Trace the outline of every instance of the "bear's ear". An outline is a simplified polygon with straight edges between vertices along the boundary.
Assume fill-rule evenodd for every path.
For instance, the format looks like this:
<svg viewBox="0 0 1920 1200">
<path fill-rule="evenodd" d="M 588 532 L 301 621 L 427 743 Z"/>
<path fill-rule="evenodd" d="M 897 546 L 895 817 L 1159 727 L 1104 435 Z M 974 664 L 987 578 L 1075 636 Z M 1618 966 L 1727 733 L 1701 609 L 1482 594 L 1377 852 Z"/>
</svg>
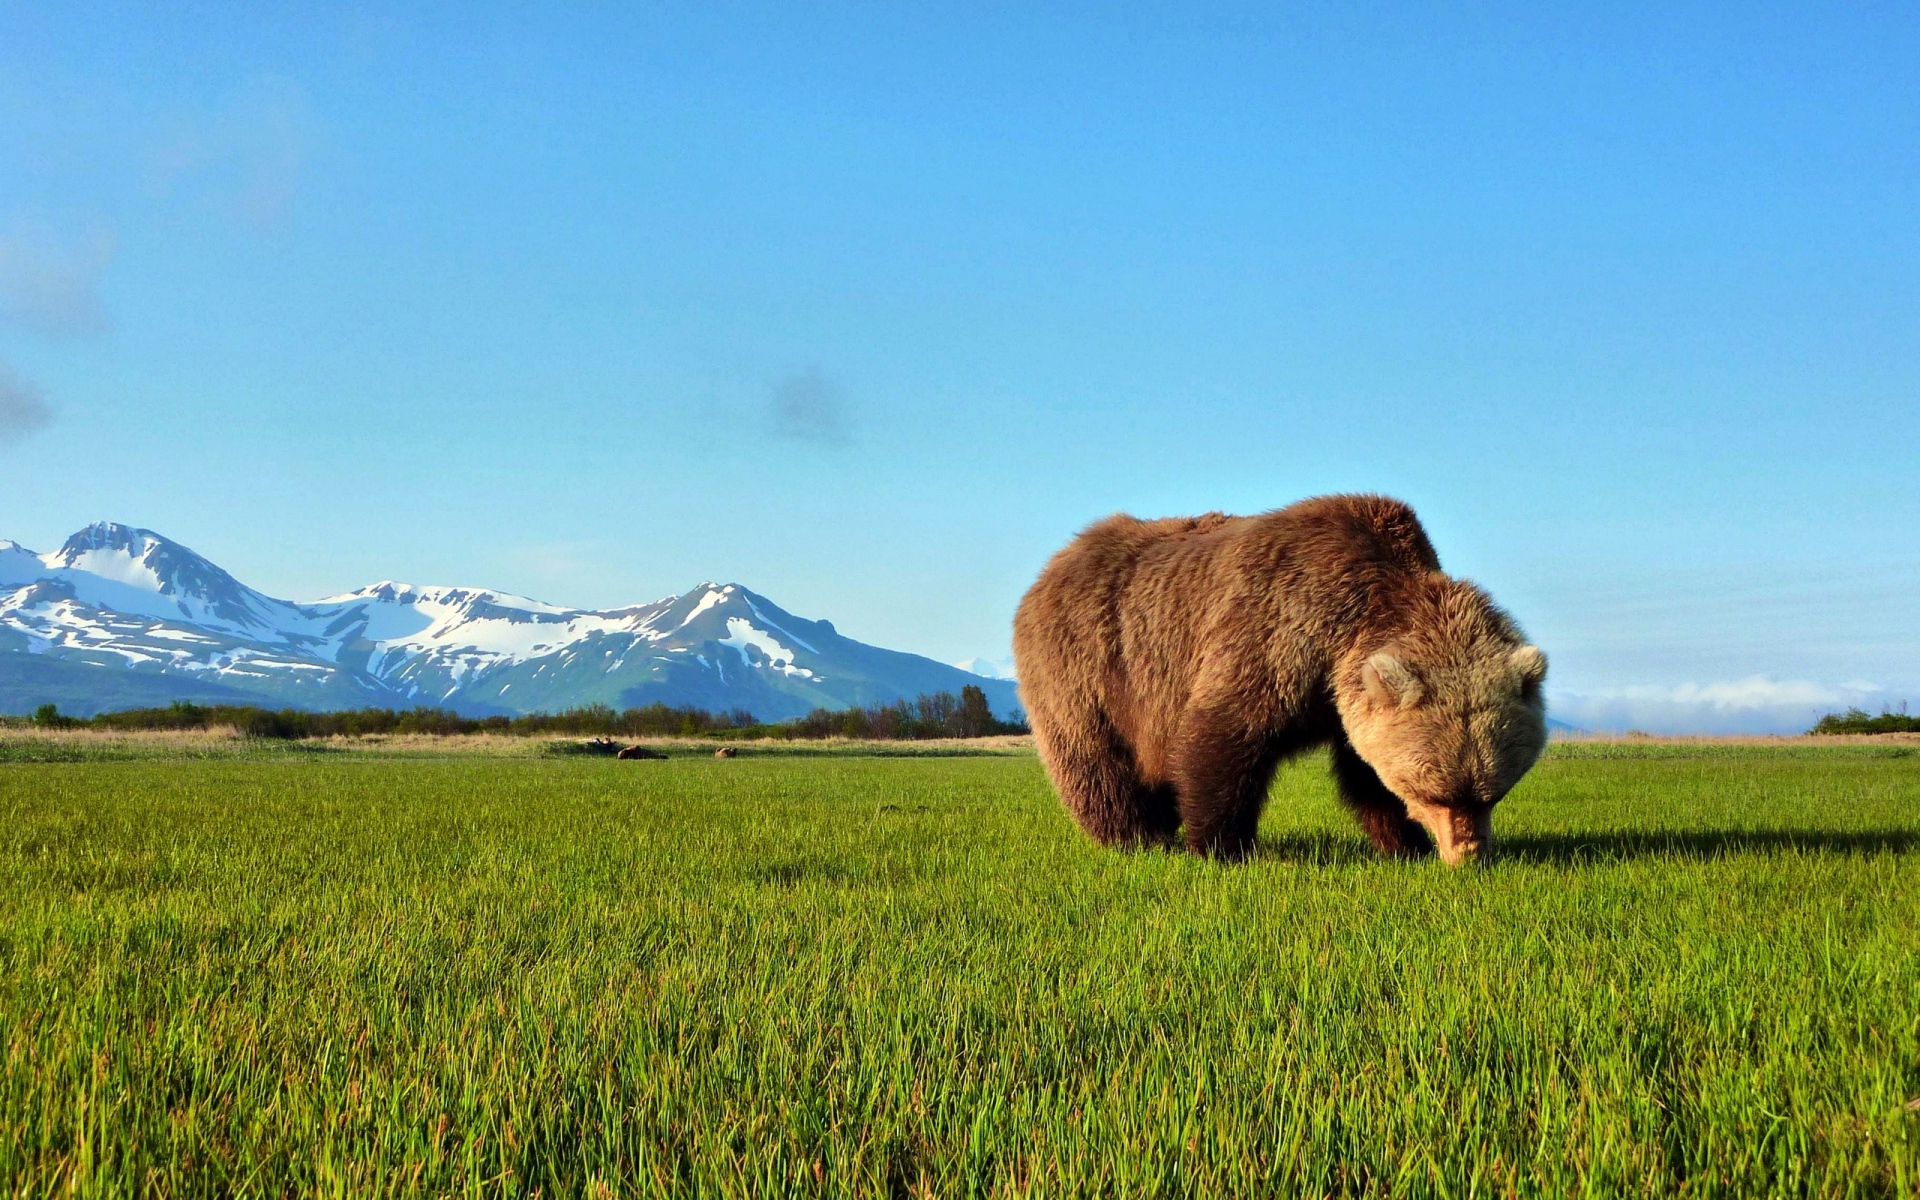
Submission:
<svg viewBox="0 0 1920 1200">
<path fill-rule="evenodd" d="M 1509 657 L 1510 664 L 1519 677 L 1523 694 L 1530 696 L 1537 694 L 1547 672 L 1547 661 L 1545 655 L 1537 646 L 1525 645 L 1512 651 Z"/>
<path fill-rule="evenodd" d="M 1361 671 L 1362 682 L 1370 698 L 1377 703 L 1389 706 L 1411 706 L 1419 702 L 1422 690 L 1419 680 L 1402 660 L 1390 652 L 1382 651 L 1371 656 L 1363 665 Z"/>
</svg>

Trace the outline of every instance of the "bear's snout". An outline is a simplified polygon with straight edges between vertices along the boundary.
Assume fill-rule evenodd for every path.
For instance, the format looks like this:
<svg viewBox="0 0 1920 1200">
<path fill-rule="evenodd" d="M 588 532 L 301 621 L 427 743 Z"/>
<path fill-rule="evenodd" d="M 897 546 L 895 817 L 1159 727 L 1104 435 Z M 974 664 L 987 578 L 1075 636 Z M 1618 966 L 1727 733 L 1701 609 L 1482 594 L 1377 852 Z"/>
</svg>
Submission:
<svg viewBox="0 0 1920 1200">
<path fill-rule="evenodd" d="M 1490 862 L 1492 852 L 1491 807 L 1471 809 L 1443 808 L 1438 811 L 1439 818 L 1430 827 L 1440 859 L 1450 867 Z"/>
</svg>

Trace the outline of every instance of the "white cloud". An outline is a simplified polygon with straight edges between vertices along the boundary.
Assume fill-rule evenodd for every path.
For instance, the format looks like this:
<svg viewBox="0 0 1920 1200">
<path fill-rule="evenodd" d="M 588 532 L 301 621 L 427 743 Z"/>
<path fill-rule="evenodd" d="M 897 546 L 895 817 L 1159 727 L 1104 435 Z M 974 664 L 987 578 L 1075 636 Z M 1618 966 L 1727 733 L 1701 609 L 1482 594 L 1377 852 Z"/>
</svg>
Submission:
<svg viewBox="0 0 1920 1200">
<path fill-rule="evenodd" d="M 77 241 L 62 240 L 39 230 L 0 236 L 0 320 L 51 338 L 71 338 L 103 333 L 110 327 L 99 285 L 114 255 L 114 238 L 102 231 Z"/>
<path fill-rule="evenodd" d="M 1653 700 L 1731 709 L 1756 709 L 1794 705 L 1838 703 L 1847 698 L 1847 689 L 1806 681 L 1776 681 L 1763 676 L 1754 676 L 1746 679 L 1702 684 L 1685 683 L 1666 688 L 1656 687 L 1635 687 L 1620 689 L 1613 694 L 1624 699 Z"/>
<path fill-rule="evenodd" d="M 1854 707 L 1876 712 L 1906 699 L 1898 690 L 1861 680 L 1837 685 L 1811 681 L 1777 680 L 1758 675 L 1736 680 L 1611 688 L 1581 693 L 1549 691 L 1550 715 L 1555 719 L 1580 728 L 1598 731 L 1640 730 L 1655 733 L 1803 733 L 1823 714 Z"/>
<path fill-rule="evenodd" d="M 298 193 L 311 139 L 311 122 L 303 91 L 287 80 L 257 79 L 237 91 L 223 108 L 176 127 L 169 136 L 152 147 L 150 161 L 153 183 L 162 195 L 184 192 L 225 210 L 259 231 L 274 228 L 285 218 Z"/>
</svg>

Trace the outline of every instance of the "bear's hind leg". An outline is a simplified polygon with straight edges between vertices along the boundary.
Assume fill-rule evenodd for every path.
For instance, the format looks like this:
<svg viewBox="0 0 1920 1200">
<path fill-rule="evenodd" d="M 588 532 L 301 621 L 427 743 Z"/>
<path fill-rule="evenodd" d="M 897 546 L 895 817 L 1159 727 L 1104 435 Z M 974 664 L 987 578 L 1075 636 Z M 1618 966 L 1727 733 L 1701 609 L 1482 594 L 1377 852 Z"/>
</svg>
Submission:
<svg viewBox="0 0 1920 1200">
<path fill-rule="evenodd" d="M 1389 856 L 1415 858 L 1433 854 L 1434 848 L 1427 831 L 1409 816 L 1405 804 L 1384 785 L 1373 770 L 1342 737 L 1333 748 L 1333 773 L 1342 800 L 1356 815 L 1363 829 L 1378 850 Z"/>
<path fill-rule="evenodd" d="M 1039 750 L 1057 791 L 1075 821 L 1094 841 L 1107 846 L 1143 846 L 1168 844 L 1174 838 L 1178 817 L 1170 789 L 1149 787 L 1140 781 L 1130 751 L 1111 730 L 1101 729 L 1076 737 L 1038 735 Z"/>
</svg>

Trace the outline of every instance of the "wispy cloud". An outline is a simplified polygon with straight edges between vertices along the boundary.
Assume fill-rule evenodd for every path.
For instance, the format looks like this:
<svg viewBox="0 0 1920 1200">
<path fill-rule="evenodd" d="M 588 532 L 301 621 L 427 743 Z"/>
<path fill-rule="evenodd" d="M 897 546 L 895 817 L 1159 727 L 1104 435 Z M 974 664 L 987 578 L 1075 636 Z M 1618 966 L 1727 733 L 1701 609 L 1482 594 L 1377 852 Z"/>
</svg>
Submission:
<svg viewBox="0 0 1920 1200">
<path fill-rule="evenodd" d="M 43 230 L 16 231 L 0 237 L 0 321 L 51 338 L 75 338 L 105 333 L 111 325 L 101 295 L 101 282 L 113 258 L 115 247 L 112 235 L 98 231 L 78 240 L 63 240 Z"/>
<path fill-rule="evenodd" d="M 1727 681 L 1620 687 L 1581 693 L 1550 693 L 1550 716 L 1580 728 L 1601 731 L 1641 730 L 1656 733 L 1804 733 L 1821 715 L 1853 706 L 1874 711 L 1905 699 L 1896 689 L 1865 681 L 1832 684 L 1754 676 Z"/>
<path fill-rule="evenodd" d="M 783 379 L 773 387 L 769 400 L 769 413 L 776 436 L 828 445 L 843 445 L 851 441 L 851 430 L 844 394 L 841 388 L 816 368 Z"/>
<path fill-rule="evenodd" d="M 38 388 L 20 377 L 5 362 L 0 362 L 0 445 L 20 441 L 48 425 L 52 419 L 52 412 L 45 402 Z"/>
<path fill-rule="evenodd" d="M 298 193 L 305 164 L 311 123 L 303 91 L 285 79 L 256 80 L 238 91 L 224 108 L 179 126 L 153 147 L 150 156 L 151 178 L 160 194 L 193 193 L 258 230 L 279 224 L 290 209 Z"/>
</svg>

